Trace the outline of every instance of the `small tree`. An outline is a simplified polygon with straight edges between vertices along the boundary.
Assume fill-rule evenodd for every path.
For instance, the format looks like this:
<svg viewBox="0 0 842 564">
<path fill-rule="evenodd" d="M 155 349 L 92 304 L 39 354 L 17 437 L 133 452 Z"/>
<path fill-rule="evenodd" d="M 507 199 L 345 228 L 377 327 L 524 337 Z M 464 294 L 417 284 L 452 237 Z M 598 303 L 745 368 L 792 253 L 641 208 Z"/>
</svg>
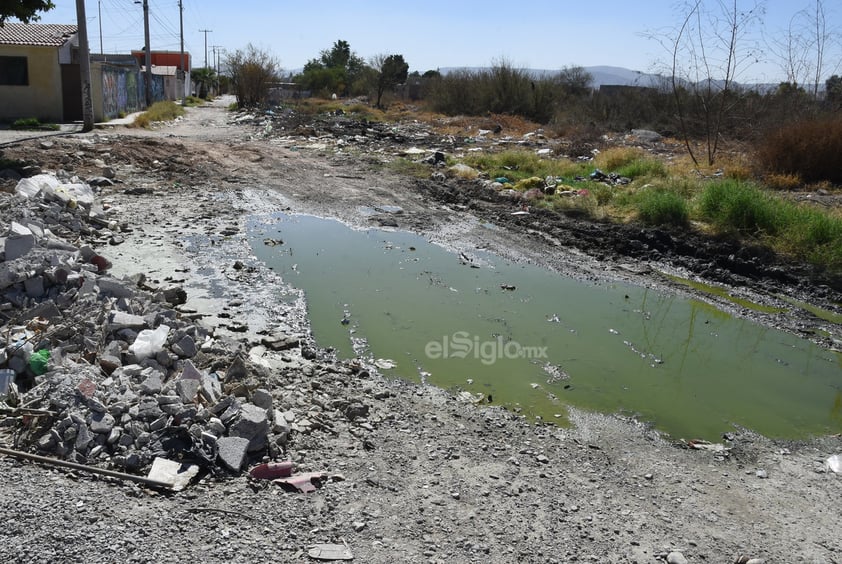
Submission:
<svg viewBox="0 0 842 564">
<path fill-rule="evenodd" d="M 265 102 L 271 82 L 276 81 L 280 70 L 277 61 L 267 52 L 260 50 L 249 44 L 245 50 L 238 50 L 226 58 L 226 63 L 229 70 L 231 82 L 240 107 L 255 106 Z"/>
<path fill-rule="evenodd" d="M 29 23 L 40 19 L 38 12 L 43 12 L 56 8 L 51 0 L 14 0 L 0 2 L 0 26 L 3 26 L 8 18 L 15 18 L 24 23 Z"/>
<path fill-rule="evenodd" d="M 324 94 L 335 93 L 341 95 L 346 95 L 352 92 L 353 86 L 357 83 L 363 71 L 367 68 L 363 59 L 351 51 L 349 43 L 343 40 L 337 40 L 330 50 L 323 50 L 318 58 L 312 59 L 305 64 L 303 71 L 298 80 L 305 89 Z"/>
<path fill-rule="evenodd" d="M 216 79 L 215 71 L 212 68 L 204 67 L 202 68 L 196 68 L 191 70 L 191 79 L 197 86 L 197 93 L 200 98 L 207 98 Z"/>
<path fill-rule="evenodd" d="M 719 149 L 723 129 L 734 108 L 736 80 L 749 64 L 758 59 L 749 33 L 762 14 L 762 8 L 758 0 L 748 10 L 739 8 L 737 0 L 718 0 L 711 9 L 703 0 L 689 0 L 680 6 L 682 22 L 676 29 L 663 35 L 652 35 L 669 51 L 670 61 L 668 65 L 671 79 L 671 85 L 679 126 L 687 150 L 694 163 L 698 165 L 698 159 L 690 140 L 693 130 L 701 130 L 704 139 L 708 165 L 714 164 Z"/>
<path fill-rule="evenodd" d="M 833 75 L 827 79 L 825 84 L 826 96 L 826 100 L 833 110 L 842 107 L 842 78 L 838 75 Z"/>
<path fill-rule="evenodd" d="M 402 55 L 381 55 L 374 56 L 370 63 L 372 68 L 376 71 L 376 108 L 382 108 L 381 104 L 383 95 L 388 90 L 392 90 L 397 86 L 406 82 L 409 68 Z"/>
</svg>

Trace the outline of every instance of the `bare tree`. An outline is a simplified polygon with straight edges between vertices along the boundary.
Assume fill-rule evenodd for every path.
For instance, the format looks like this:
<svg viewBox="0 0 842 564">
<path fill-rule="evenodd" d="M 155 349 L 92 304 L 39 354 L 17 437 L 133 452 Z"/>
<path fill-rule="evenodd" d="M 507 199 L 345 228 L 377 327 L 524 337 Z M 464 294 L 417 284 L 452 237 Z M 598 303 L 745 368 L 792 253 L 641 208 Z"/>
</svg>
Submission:
<svg viewBox="0 0 842 564">
<path fill-rule="evenodd" d="M 759 22 L 764 10 L 762 2 L 755 0 L 748 9 L 740 7 L 738 0 L 691 0 L 680 5 L 681 23 L 674 29 L 650 35 L 668 51 L 670 58 L 668 67 L 678 123 L 686 148 L 697 167 L 699 163 L 692 141 L 700 132 L 704 140 L 707 164 L 712 165 L 720 148 L 721 134 L 726 119 L 734 108 L 736 81 L 757 58 L 756 42 L 752 37 L 753 27 Z"/>
<path fill-rule="evenodd" d="M 828 27 L 828 16 L 823 0 L 816 0 L 811 5 L 795 13 L 791 19 L 787 30 L 781 35 L 776 34 L 769 43 L 769 50 L 779 61 L 788 82 L 797 87 L 802 87 L 809 91 L 816 99 L 827 68 L 828 52 L 838 35 L 834 29 Z"/>
<path fill-rule="evenodd" d="M 271 82 L 276 81 L 280 70 L 278 62 L 271 54 L 250 44 L 243 50 L 238 50 L 226 58 L 226 65 L 229 71 L 232 84 L 240 107 L 256 106 L 264 102 Z"/>
</svg>

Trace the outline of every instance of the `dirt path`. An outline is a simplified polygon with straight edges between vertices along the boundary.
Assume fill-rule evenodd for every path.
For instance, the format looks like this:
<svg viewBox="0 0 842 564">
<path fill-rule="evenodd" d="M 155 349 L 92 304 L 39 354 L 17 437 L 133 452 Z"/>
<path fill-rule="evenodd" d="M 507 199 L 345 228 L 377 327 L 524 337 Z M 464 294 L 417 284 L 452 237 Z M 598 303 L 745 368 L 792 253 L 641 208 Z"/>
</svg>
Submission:
<svg viewBox="0 0 842 564">
<path fill-rule="evenodd" d="M 242 477 L 219 482 L 209 479 L 177 495 L 163 496 L 107 480 L 0 459 L 6 525 L 0 529 L 0 561 L 9 562 L 308 561 L 307 550 L 314 543 L 346 543 L 358 562 L 659 562 L 677 550 L 690 562 L 733 562 L 740 554 L 770 562 L 838 563 L 842 555 L 838 514 L 840 478 L 822 467 L 827 456 L 842 451 L 842 440 L 833 436 L 805 444 L 778 444 L 747 432 L 734 435 L 730 456 L 678 447 L 630 420 L 572 411 L 572 429 L 532 423 L 502 409 L 465 403 L 435 388 L 380 379 L 375 373 L 356 373 L 323 357 L 308 360 L 293 354 L 273 356 L 252 348 L 268 369 L 264 385 L 272 387 L 279 408 L 300 411 L 327 423 L 296 435 L 287 453 L 305 470 L 325 471 L 337 478 L 310 495 L 292 493 Z M 95 175 L 103 163 L 115 168 L 122 183 L 103 191 L 102 199 L 117 208 L 127 242 L 107 250 L 118 273 L 146 272 L 151 278 L 181 282 L 189 294 L 188 308 L 207 315 L 202 321 L 252 346 L 260 331 L 280 327 L 289 332 L 308 333 L 303 300 L 253 258 L 244 237 L 244 216 L 287 209 L 336 217 L 356 226 L 371 225 L 358 206 L 401 205 L 400 227 L 420 231 L 451 247 L 468 249 L 480 244 L 515 257 L 540 259 L 545 237 L 515 227 L 493 240 L 476 236 L 477 214 L 494 213 L 425 189 L 384 171 L 377 160 L 298 149 L 300 142 L 260 137 L 258 128 L 230 124 L 223 99 L 211 107 L 191 109 L 183 122 L 152 131 L 116 130 L 63 139 L 46 149 L 31 141 L 7 149 L 7 153 L 39 160 L 45 168 L 61 166 L 83 176 Z M 597 275 L 605 264 L 576 252 L 554 250 L 553 267 L 584 277 Z M 354 401 L 370 410 L 365 420 L 348 420 L 333 413 Z M 640 279 L 633 269 L 616 268 L 611 276 Z M 626 259 L 604 257 L 614 266 Z"/>
</svg>

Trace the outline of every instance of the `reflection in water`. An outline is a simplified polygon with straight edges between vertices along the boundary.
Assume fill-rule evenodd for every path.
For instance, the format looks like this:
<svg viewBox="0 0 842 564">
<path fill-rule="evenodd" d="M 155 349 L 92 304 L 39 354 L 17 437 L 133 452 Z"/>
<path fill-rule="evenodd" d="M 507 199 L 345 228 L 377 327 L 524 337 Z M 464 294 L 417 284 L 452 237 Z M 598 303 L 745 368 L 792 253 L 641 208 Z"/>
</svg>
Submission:
<svg viewBox="0 0 842 564">
<path fill-rule="evenodd" d="M 703 302 L 623 284 L 587 284 L 535 267 L 511 263 L 492 255 L 481 255 L 482 268 L 472 268 L 456 256 L 414 234 L 376 230 L 354 231 L 337 222 L 305 216 L 275 216 L 253 221 L 249 228 L 255 253 L 282 275 L 285 281 L 306 291 L 314 335 L 322 346 L 334 346 L 343 357 L 355 354 L 355 344 L 373 357 L 394 360 L 396 367 L 385 371 L 406 378 L 426 378 L 434 384 L 493 396 L 495 402 L 554 419 L 568 404 L 608 412 L 631 413 L 678 437 L 716 439 L 736 423 L 779 438 L 842 431 L 838 410 L 839 357 L 803 340 L 733 317 Z M 283 245 L 262 245 L 265 238 L 285 241 Z M 547 358 L 524 354 L 544 350 Z M 443 351 L 448 342 L 462 347 Z"/>
</svg>

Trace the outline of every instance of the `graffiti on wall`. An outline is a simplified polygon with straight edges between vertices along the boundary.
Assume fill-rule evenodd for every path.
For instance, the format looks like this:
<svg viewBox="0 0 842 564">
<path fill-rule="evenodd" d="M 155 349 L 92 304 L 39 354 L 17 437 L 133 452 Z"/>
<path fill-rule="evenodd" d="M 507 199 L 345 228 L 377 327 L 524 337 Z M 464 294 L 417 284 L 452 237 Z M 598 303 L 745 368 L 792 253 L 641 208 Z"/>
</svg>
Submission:
<svg viewBox="0 0 842 564">
<path fill-rule="evenodd" d="M 145 86 L 144 75 L 136 68 L 130 68 L 107 65 L 102 65 L 102 92 L 103 114 L 107 119 L 113 119 L 117 117 L 142 110 L 145 105 Z M 164 92 L 164 76 L 153 75 L 151 85 L 153 102 L 165 99 Z"/>
</svg>

